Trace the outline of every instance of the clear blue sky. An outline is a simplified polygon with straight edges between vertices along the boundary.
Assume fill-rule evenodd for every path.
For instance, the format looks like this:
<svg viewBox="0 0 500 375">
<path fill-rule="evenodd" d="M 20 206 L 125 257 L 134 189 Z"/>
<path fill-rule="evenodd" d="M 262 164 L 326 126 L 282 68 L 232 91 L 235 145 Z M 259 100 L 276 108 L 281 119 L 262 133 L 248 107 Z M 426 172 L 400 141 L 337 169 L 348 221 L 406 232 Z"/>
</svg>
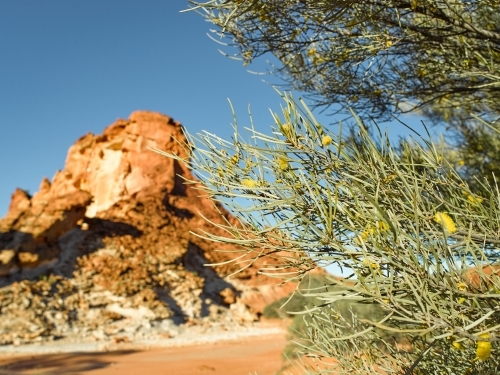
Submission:
<svg viewBox="0 0 500 375">
<path fill-rule="evenodd" d="M 225 137 L 229 137 L 232 118 L 227 98 L 232 100 L 243 125 L 247 124 L 247 105 L 251 105 L 255 122 L 262 131 L 268 129 L 272 122 L 268 108 L 279 111 L 280 98 L 261 76 L 249 74 L 242 64 L 222 56 L 218 51 L 219 46 L 206 36 L 211 25 L 196 13 L 178 13 L 189 6 L 185 0 L 5 0 L 0 2 L 0 150 L 0 218 L 6 213 L 11 195 L 16 187 L 36 192 L 43 177 L 52 178 L 57 169 L 63 168 L 68 148 L 81 136 L 88 132 L 99 133 L 118 118 L 127 118 L 134 110 L 149 110 L 162 112 L 181 122 L 192 133 L 205 129 Z M 399 125 L 390 126 L 393 135 L 406 132 Z M 253 70 L 263 69 L 264 63 L 248 66 Z"/>
</svg>

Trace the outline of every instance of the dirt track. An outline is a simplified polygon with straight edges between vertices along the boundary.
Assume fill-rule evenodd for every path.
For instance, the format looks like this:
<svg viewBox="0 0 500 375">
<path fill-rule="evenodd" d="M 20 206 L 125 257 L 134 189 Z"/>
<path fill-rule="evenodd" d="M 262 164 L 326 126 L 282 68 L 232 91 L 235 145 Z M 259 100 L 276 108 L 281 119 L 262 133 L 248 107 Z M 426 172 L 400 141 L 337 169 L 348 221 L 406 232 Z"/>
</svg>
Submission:
<svg viewBox="0 0 500 375">
<path fill-rule="evenodd" d="M 95 353 L 74 353 L 21 356 L 0 356 L 0 375 L 112 375 L 170 375 L 207 375 L 211 374 L 224 375 L 273 375 L 282 367 L 281 352 L 286 344 L 285 333 L 270 336 L 247 338 L 236 341 L 228 341 L 220 343 L 181 347 L 154 349 L 145 351 L 129 350 Z"/>
</svg>

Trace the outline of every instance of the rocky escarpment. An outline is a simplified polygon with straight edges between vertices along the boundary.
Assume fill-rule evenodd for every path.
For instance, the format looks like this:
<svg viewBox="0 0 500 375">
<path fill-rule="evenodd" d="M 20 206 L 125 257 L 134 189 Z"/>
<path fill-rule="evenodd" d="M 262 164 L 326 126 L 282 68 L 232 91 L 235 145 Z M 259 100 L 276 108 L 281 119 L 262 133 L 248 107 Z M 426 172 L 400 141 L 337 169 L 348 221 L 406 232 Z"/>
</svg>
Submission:
<svg viewBox="0 0 500 375">
<path fill-rule="evenodd" d="M 38 192 L 32 196 L 19 189 L 13 193 L 8 213 L 0 222 L 0 344 L 38 341 L 70 336 L 103 340 L 126 335 L 128 340 L 150 331 L 153 325 L 161 335 L 173 335 L 172 327 L 183 323 L 196 324 L 249 321 L 256 319 L 263 303 L 290 292 L 275 286 L 275 282 L 257 274 L 255 266 L 248 268 L 231 279 L 227 277 L 238 268 L 233 263 L 206 268 L 207 263 L 223 263 L 235 254 L 215 251 L 227 247 L 206 241 L 189 232 L 205 231 L 223 235 L 222 231 L 204 219 L 217 223 L 236 220 L 222 207 L 215 205 L 191 185 L 183 185 L 183 178 L 194 179 L 189 170 L 175 161 L 152 152 L 148 148 L 159 148 L 189 158 L 181 144 L 186 142 L 181 125 L 167 116 L 150 112 L 135 112 L 126 120 L 118 120 L 99 135 L 88 134 L 79 139 L 69 150 L 64 170 L 57 172 L 52 180 L 44 179 Z"/>
</svg>

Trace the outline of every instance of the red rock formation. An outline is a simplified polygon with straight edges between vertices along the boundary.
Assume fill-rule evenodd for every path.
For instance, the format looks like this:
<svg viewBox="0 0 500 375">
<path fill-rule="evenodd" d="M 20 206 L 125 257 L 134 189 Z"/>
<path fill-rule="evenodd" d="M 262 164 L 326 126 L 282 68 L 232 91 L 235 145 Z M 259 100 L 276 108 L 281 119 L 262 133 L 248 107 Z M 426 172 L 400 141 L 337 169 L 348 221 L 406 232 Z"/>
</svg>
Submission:
<svg viewBox="0 0 500 375">
<path fill-rule="evenodd" d="M 479 290 L 485 292 L 496 282 L 497 286 L 500 275 L 500 265 L 495 264 L 493 265 L 483 265 L 480 271 L 478 267 L 471 268 L 465 271 L 462 276 L 463 280 L 475 290 Z"/>
<path fill-rule="evenodd" d="M 24 268 L 33 268 L 50 262 L 57 257 L 59 250 L 56 242 L 62 235 L 76 226 L 77 221 L 84 217 L 86 207 L 91 201 L 91 196 L 88 192 L 77 190 L 62 194 L 52 190 L 48 180 L 44 179 L 41 184 L 39 192 L 31 197 L 25 192 L 19 189 L 14 192 L 8 212 L 4 219 L 0 220 L 0 275 L 8 275 Z"/>
<path fill-rule="evenodd" d="M 201 239 L 189 232 L 201 230 L 224 236 L 223 231 L 208 223 L 203 217 L 217 223 L 236 221 L 222 206 L 216 206 L 192 185 L 185 185 L 183 178 L 194 180 L 190 171 L 176 161 L 153 152 L 148 148 L 156 148 L 187 157 L 186 138 L 180 124 L 167 116 L 150 112 L 140 111 L 132 114 L 128 120 L 119 120 L 105 129 L 102 135 L 88 134 L 79 139 L 69 150 L 64 169 L 57 172 L 52 180 L 44 179 L 38 192 L 32 197 L 20 189 L 14 192 L 7 215 L 0 222 L 0 273 L 4 284 L 51 273 L 61 280 L 74 277 L 71 288 L 61 284 L 68 296 L 79 291 L 105 290 L 115 295 L 134 299 L 133 306 L 144 303 L 154 310 L 158 307 L 159 300 L 169 301 L 174 314 L 180 314 L 189 319 L 207 315 L 209 305 L 228 306 L 243 301 L 240 294 L 246 285 L 253 289 L 250 301 L 258 300 L 258 285 L 277 283 L 258 274 L 254 266 L 236 275 L 238 288 L 225 277 L 237 270 L 237 265 L 231 264 L 214 267 L 203 267 L 207 263 L 219 263 L 230 259 L 234 254 L 215 251 L 229 247 Z M 92 308 L 92 302 L 81 302 L 79 297 L 66 297 L 72 303 L 66 309 Z M 274 287 L 266 287 L 275 298 L 289 291 Z M 126 308 L 113 305 L 110 311 L 114 314 Z M 165 317 L 171 314 L 162 309 L 161 315 Z M 39 287 L 23 285 L 34 290 Z"/>
<path fill-rule="evenodd" d="M 188 157 L 183 145 L 186 141 L 181 125 L 170 118 L 160 114 L 142 111 L 133 113 L 128 120 L 119 120 L 107 128 L 102 135 L 87 134 L 78 140 L 69 150 L 64 170 L 58 171 L 51 182 L 47 178 L 42 181 L 39 191 L 32 198 L 18 188 L 14 194 L 6 217 L 0 221 L 0 232 L 6 233 L 15 231 L 27 234 L 30 239 L 25 238 L 22 245 L 15 241 L 6 245 L 5 235 L 1 238 L 3 251 L 12 250 L 16 253 L 29 252 L 40 260 L 57 256 L 57 248 L 51 254 L 41 256 L 38 244 L 52 245 L 65 233 L 72 229 L 85 218 L 99 218 L 129 222 L 141 221 L 144 217 L 136 209 L 138 202 L 152 204 L 160 210 L 167 209 L 174 213 L 175 221 L 172 225 L 181 226 L 188 230 L 207 229 L 207 224 L 198 214 L 199 212 L 211 219 L 220 218 L 219 209 L 226 218 L 233 220 L 221 206 L 216 209 L 208 199 L 200 198 L 200 192 L 185 184 L 179 175 L 193 180 L 192 175 L 184 166 L 173 160 L 149 151 L 148 146 L 174 152 L 184 157 Z M 149 212 L 148 220 L 152 221 L 148 226 L 157 227 L 167 224 L 168 218 Z M 221 257 L 210 253 L 209 260 L 219 261 Z M 8 255 L 0 255 L 0 259 L 7 259 Z"/>
<path fill-rule="evenodd" d="M 78 140 L 69 150 L 65 170 L 57 173 L 54 179 L 54 183 L 60 191 L 70 191 L 77 189 L 88 191 L 93 196 L 93 202 L 87 209 L 86 217 L 94 217 L 97 213 L 105 211 L 118 202 L 142 196 L 148 196 L 160 194 L 176 194 L 175 188 L 180 182 L 175 173 L 185 174 L 189 172 L 173 161 L 152 153 L 147 147 L 156 147 L 178 153 L 179 155 L 188 156 L 179 143 L 185 143 L 185 138 L 180 124 L 169 117 L 154 113 L 146 112 L 136 112 L 131 115 L 129 120 L 120 120 L 106 129 L 102 135 L 96 136 L 88 134 Z M 182 191 L 182 187 L 176 187 Z"/>
</svg>

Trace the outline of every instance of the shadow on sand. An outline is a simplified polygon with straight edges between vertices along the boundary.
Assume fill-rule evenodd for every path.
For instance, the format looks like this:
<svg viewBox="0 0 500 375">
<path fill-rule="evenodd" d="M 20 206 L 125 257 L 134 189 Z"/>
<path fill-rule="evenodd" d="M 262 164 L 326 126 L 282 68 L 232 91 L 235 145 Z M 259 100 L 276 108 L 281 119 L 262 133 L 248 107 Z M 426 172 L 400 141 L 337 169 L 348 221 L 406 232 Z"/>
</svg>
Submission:
<svg viewBox="0 0 500 375">
<path fill-rule="evenodd" d="M 16 374 L 23 375 L 78 375 L 85 371 L 90 371 L 104 368 L 115 365 L 113 361 L 109 361 L 110 352 L 84 353 L 75 352 L 77 353 L 53 354 L 30 356 L 16 357 L 0 360 L 0 375 L 12 375 Z M 139 352 L 135 350 L 123 350 L 114 352 L 113 355 L 123 356 Z"/>
</svg>

